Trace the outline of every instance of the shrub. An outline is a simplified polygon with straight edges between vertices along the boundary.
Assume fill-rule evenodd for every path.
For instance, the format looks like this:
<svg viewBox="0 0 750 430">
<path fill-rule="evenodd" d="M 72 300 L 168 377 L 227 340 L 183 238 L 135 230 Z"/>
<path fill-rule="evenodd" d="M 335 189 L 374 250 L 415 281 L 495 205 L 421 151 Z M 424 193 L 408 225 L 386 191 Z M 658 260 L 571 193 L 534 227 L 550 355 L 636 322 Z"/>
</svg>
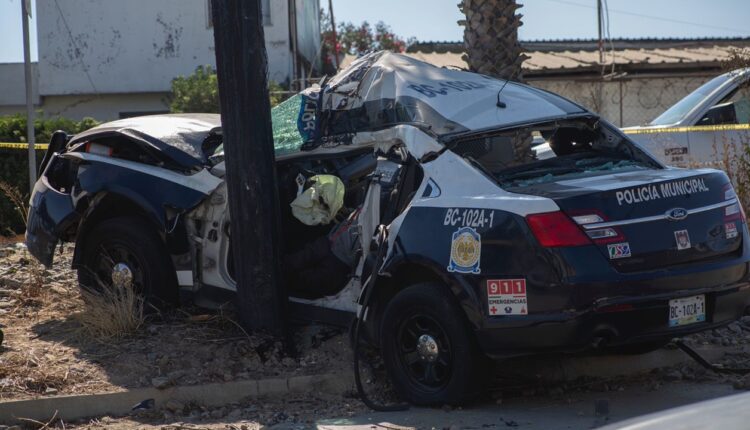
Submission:
<svg viewBox="0 0 750 430">
<path fill-rule="evenodd" d="M 177 113 L 194 112 L 203 112 L 218 113 L 220 110 L 218 90 L 218 81 L 216 73 L 210 65 L 197 67 L 194 73 L 188 76 L 178 76 L 172 80 L 172 102 L 170 107 L 172 111 Z"/>
<path fill-rule="evenodd" d="M 172 80 L 172 101 L 170 107 L 171 111 L 177 113 L 220 113 L 220 107 L 217 74 L 211 65 L 197 67 L 194 73 L 188 76 L 178 76 Z M 269 87 L 271 106 L 275 106 L 286 98 L 283 92 L 284 90 L 279 84 L 273 81 L 269 81 Z"/>
<path fill-rule="evenodd" d="M 719 149 L 715 144 L 714 149 L 715 158 L 719 160 L 717 167 L 725 171 L 734 185 L 737 194 L 746 214 L 750 212 L 750 137 L 747 133 L 734 137 L 740 141 L 732 141 L 722 142 Z M 721 63 L 721 67 L 724 72 L 729 72 L 743 68 L 750 67 L 750 49 L 731 49 L 727 58 Z M 746 82 L 740 86 L 745 87 L 750 86 L 750 82 Z"/>
<path fill-rule="evenodd" d="M 92 118 L 85 118 L 80 121 L 71 120 L 66 118 L 57 117 L 51 118 L 45 118 L 41 117 L 41 112 L 38 112 L 34 122 L 36 143 L 48 143 L 54 131 L 63 130 L 70 134 L 75 134 L 93 127 L 100 123 Z M 26 116 L 21 114 L 0 117 L 0 142 L 23 143 L 27 142 L 26 135 Z"/>
<path fill-rule="evenodd" d="M 28 157 L 26 149 L 0 148 L 0 180 L 6 189 L 13 189 L 20 193 L 22 201 L 27 202 L 29 186 L 28 173 Z M 86 130 L 99 124 L 95 119 L 88 118 L 78 121 L 62 118 L 43 118 L 39 115 L 34 122 L 36 143 L 48 143 L 55 130 L 63 130 L 70 134 L 74 134 Z M 24 230 L 24 220 L 18 216 L 18 196 L 14 197 L 15 202 L 11 202 L 4 193 L 0 193 L 0 234 L 18 233 Z M 0 117 L 0 142 L 7 143 L 26 143 L 26 116 L 19 114 Z M 44 155 L 44 150 L 36 150 L 37 162 L 37 168 Z"/>
</svg>

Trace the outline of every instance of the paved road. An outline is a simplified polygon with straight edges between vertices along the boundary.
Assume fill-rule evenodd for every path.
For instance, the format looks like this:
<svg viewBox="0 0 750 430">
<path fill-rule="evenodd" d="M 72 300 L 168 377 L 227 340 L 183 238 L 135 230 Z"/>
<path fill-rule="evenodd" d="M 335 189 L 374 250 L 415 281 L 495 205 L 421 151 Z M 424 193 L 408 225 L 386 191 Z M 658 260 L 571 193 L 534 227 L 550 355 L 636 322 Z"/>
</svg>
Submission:
<svg viewBox="0 0 750 430">
<path fill-rule="evenodd" d="M 554 398 L 546 397 L 524 397 L 504 400 L 501 404 L 485 403 L 458 410 L 415 408 L 404 412 L 382 413 L 367 413 L 344 419 L 328 419 L 317 422 L 318 429 L 327 430 L 429 428 L 444 429 L 450 428 L 471 429 L 498 428 L 517 428 L 525 430 L 576 429 L 589 429 L 636 416 L 704 400 L 738 393 L 729 384 L 714 382 L 693 383 L 679 382 L 663 385 L 656 391 L 643 386 L 626 386 L 623 391 L 575 393 Z M 299 428 L 291 424 L 271 427 L 275 429 Z M 598 404 L 599 416 L 595 413 Z"/>
</svg>

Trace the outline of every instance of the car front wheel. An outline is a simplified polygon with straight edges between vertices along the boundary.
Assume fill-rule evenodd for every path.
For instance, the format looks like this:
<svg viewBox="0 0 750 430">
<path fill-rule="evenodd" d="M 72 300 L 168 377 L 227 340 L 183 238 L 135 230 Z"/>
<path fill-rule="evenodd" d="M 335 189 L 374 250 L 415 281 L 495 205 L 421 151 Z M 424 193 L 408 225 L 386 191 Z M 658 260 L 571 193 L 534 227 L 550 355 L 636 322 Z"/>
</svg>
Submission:
<svg viewBox="0 0 750 430">
<path fill-rule="evenodd" d="M 136 217 L 119 217 L 102 221 L 90 230 L 82 243 L 83 247 L 78 272 L 79 283 L 82 289 L 101 291 L 104 287 L 129 285 L 151 305 L 156 307 L 177 303 L 177 289 L 175 276 L 167 250 L 161 240 L 145 221 Z"/>
</svg>

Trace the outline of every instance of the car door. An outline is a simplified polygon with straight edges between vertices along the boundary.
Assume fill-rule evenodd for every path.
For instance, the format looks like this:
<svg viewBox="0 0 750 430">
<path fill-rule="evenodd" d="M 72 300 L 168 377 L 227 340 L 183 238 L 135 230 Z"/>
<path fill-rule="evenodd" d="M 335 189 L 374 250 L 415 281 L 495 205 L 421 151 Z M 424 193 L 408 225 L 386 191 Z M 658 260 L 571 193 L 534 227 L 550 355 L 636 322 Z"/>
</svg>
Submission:
<svg viewBox="0 0 750 430">
<path fill-rule="evenodd" d="M 694 164 L 727 167 L 726 164 L 737 159 L 744 154 L 750 144 L 750 81 L 746 78 L 738 81 L 715 103 L 709 107 L 689 129 L 688 138 L 691 159 Z"/>
<path fill-rule="evenodd" d="M 656 158 L 663 163 L 671 166 L 684 167 L 688 167 L 691 156 L 689 149 L 688 133 L 684 127 L 668 128 L 647 128 L 640 130 L 627 130 L 625 132 L 631 139 L 639 144 Z"/>
</svg>

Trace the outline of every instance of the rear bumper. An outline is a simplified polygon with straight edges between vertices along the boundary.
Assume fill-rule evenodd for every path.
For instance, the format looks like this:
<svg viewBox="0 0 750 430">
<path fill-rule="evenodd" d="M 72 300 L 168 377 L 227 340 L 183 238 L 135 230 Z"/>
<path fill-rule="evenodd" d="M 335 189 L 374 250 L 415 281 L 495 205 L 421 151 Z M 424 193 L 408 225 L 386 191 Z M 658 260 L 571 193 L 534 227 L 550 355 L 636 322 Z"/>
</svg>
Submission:
<svg viewBox="0 0 750 430">
<path fill-rule="evenodd" d="M 745 314 L 750 304 L 750 283 L 745 276 L 741 282 L 719 287 L 686 289 L 657 294 L 625 296 L 598 300 L 592 306 L 585 310 L 512 317 L 487 317 L 483 327 L 477 330 L 477 336 L 480 346 L 487 355 L 496 358 L 540 352 L 578 352 L 606 346 L 619 346 L 665 340 L 721 326 L 738 319 Z M 668 326 L 669 299 L 694 296 L 704 293 L 706 300 L 706 321 L 673 328 Z"/>
<path fill-rule="evenodd" d="M 48 267 L 52 265 L 55 248 L 62 234 L 78 217 L 69 194 L 60 193 L 51 188 L 43 177 L 36 182 L 31 198 L 26 233 L 26 244 L 30 253 L 40 262 Z"/>
</svg>

